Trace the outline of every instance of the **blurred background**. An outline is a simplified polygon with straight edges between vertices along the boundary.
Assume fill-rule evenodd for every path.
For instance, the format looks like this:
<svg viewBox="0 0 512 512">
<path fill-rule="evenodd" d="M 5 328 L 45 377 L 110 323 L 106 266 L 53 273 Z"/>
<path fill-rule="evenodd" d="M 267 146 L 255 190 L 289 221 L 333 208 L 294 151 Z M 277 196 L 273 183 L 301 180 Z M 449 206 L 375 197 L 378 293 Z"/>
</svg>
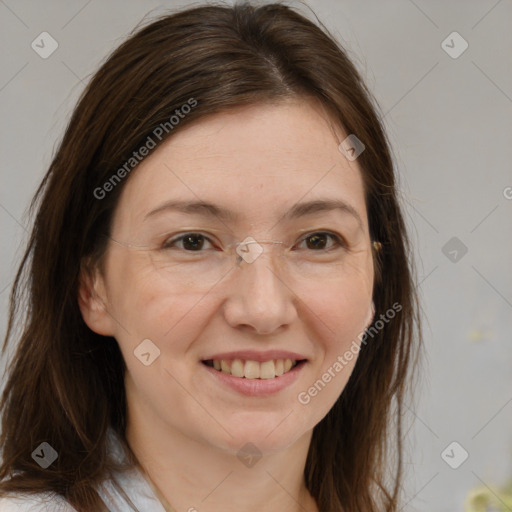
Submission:
<svg viewBox="0 0 512 512">
<path fill-rule="evenodd" d="M 418 0 L 310 0 L 306 2 L 287 1 L 313 20 L 312 10 L 348 51 L 378 101 L 395 154 L 401 197 L 415 251 L 418 290 L 422 301 L 426 352 L 415 400 L 408 405 L 407 415 L 413 424 L 407 435 L 405 510 L 427 512 L 512 511 L 512 272 L 512 9 L 511 0 L 434 1 Z M 0 82 L 2 186 L 0 192 L 1 253 L 0 282 L 0 331 L 5 334 L 9 291 L 30 229 L 26 209 L 51 159 L 77 98 L 100 63 L 145 16 L 151 17 L 198 2 L 142 0 L 45 0 L 0 0 L 1 77 Z M 0 362 L 1 378 L 9 352 Z"/>
</svg>

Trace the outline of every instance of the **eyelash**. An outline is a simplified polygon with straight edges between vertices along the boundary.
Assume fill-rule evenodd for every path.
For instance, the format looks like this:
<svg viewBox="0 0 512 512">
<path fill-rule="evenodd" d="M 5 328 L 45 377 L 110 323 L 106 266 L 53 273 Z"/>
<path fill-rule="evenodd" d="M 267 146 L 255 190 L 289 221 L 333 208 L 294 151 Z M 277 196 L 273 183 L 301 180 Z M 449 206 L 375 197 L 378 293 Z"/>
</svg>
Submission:
<svg viewBox="0 0 512 512">
<path fill-rule="evenodd" d="M 337 246 L 341 248 L 347 249 L 348 245 L 345 239 L 340 235 L 326 231 L 314 231 L 302 237 L 299 243 L 303 242 L 315 235 L 323 235 L 331 238 L 336 245 L 327 249 L 320 249 L 316 251 L 312 249 L 313 252 L 325 252 L 333 250 Z M 163 243 L 162 249 L 171 249 L 175 243 L 182 241 L 187 237 L 191 235 L 203 237 L 208 243 L 213 244 L 209 237 L 199 232 L 187 232 L 177 237 L 168 239 Z M 187 252 L 203 252 L 202 250 L 194 251 L 188 251 L 183 248 L 178 248 Z"/>
</svg>

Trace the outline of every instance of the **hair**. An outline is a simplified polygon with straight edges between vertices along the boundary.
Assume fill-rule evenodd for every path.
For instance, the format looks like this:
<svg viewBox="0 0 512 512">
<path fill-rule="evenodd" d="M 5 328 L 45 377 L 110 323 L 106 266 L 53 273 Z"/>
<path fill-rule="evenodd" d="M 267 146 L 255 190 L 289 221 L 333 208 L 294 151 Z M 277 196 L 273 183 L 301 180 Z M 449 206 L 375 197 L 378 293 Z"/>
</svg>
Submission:
<svg viewBox="0 0 512 512">
<path fill-rule="evenodd" d="M 85 326 L 77 301 L 81 270 L 100 265 L 107 246 L 103 233 L 108 233 L 116 204 L 127 179 L 120 180 L 99 200 L 97 189 L 103 186 L 159 126 L 165 125 L 178 108 L 194 99 L 196 105 L 161 140 L 206 116 L 238 107 L 309 97 L 317 100 L 347 133 L 356 134 L 366 147 L 357 160 L 362 172 L 371 239 L 382 243 L 381 251 L 374 253 L 375 273 L 373 296 L 377 319 L 398 303 L 402 310 L 364 344 L 347 385 L 328 414 L 315 426 L 304 472 L 307 487 L 322 512 L 394 512 L 400 507 L 403 467 L 403 409 L 418 367 L 421 339 L 419 305 L 413 281 L 413 258 L 399 202 L 393 160 L 378 105 L 345 51 L 323 25 L 317 25 L 294 9 L 279 3 L 255 6 L 244 2 L 233 6 L 208 5 L 168 14 L 136 29 L 103 63 L 81 95 L 53 159 L 31 203 L 30 212 L 35 213 L 33 228 L 11 291 L 9 318 L 3 353 L 13 337 L 18 341 L 0 404 L 2 460 L 0 468 L 0 496 L 22 493 L 51 492 L 63 497 L 80 512 L 107 510 L 97 491 L 99 484 L 118 467 L 108 448 L 108 432 L 111 427 L 125 445 L 126 403 L 124 384 L 125 365 L 115 338 L 98 335 Z M 31 452 L 44 440 L 57 449 L 58 459 L 44 470 L 31 458 Z"/>
</svg>

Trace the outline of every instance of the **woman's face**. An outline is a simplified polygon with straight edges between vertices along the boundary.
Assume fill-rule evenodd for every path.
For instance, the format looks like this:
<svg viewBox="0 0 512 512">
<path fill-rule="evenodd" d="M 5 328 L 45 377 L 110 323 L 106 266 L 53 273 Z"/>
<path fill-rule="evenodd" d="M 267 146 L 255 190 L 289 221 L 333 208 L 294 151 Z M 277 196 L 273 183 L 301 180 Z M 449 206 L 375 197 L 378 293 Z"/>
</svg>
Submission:
<svg viewBox="0 0 512 512">
<path fill-rule="evenodd" d="M 281 450 L 311 433 L 312 428 L 325 416 L 345 387 L 357 358 L 358 337 L 370 321 L 374 274 L 362 178 L 356 161 L 348 161 L 337 146 L 348 135 L 333 127 L 316 103 L 302 101 L 247 107 L 212 116 L 178 132 L 140 163 L 124 187 L 114 217 L 110 241 L 96 291 L 107 309 L 92 315 L 82 306 L 85 320 L 94 331 L 116 337 L 127 365 L 126 388 L 130 414 L 144 419 L 149 430 L 157 426 L 234 454 L 249 441 L 263 453 Z M 231 246 L 249 237 L 261 242 Z M 349 350 L 354 358 L 344 357 Z"/>
</svg>

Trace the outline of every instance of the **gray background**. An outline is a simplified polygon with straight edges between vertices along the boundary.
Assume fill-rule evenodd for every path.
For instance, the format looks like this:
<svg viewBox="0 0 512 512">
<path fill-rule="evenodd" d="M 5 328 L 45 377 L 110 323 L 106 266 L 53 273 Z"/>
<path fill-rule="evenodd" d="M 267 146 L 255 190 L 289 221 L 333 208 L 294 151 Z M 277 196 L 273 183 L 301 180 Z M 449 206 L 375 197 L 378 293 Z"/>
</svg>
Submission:
<svg viewBox="0 0 512 512">
<path fill-rule="evenodd" d="M 397 159 L 401 195 L 417 257 L 418 285 L 425 317 L 426 357 L 415 403 L 409 404 L 408 417 L 415 421 L 410 431 L 406 461 L 408 510 L 447 512 L 462 511 L 464 499 L 471 488 L 485 486 L 494 489 L 512 479 L 512 334 L 512 198 L 512 168 L 512 75 L 510 66 L 512 1 L 428 1 L 424 0 L 364 1 L 309 0 L 308 5 L 341 41 L 357 64 L 380 103 Z M 28 1 L 0 0 L 1 75 L 0 84 L 2 185 L 0 195 L 0 220 L 2 228 L 0 288 L 2 334 L 4 330 L 9 290 L 29 224 L 24 212 L 48 164 L 79 93 L 103 59 L 146 14 L 155 15 L 192 2 L 122 1 Z M 48 59 L 42 59 L 31 47 L 31 43 L 42 31 L 48 31 L 60 46 Z M 470 455 L 458 469 L 452 469 L 440 455 L 452 441 L 457 441 Z M 441 43 L 455 30 L 470 44 L 467 50 L 454 60 L 443 50 Z M 457 237 L 457 262 L 450 261 L 452 248 L 442 249 L 452 237 Z M 461 42 L 448 40 L 455 52 Z M 469 250 L 461 258 L 460 243 Z M 457 461 L 459 448 L 449 454 Z M 307 7 L 300 10 L 311 17 Z"/>
</svg>

